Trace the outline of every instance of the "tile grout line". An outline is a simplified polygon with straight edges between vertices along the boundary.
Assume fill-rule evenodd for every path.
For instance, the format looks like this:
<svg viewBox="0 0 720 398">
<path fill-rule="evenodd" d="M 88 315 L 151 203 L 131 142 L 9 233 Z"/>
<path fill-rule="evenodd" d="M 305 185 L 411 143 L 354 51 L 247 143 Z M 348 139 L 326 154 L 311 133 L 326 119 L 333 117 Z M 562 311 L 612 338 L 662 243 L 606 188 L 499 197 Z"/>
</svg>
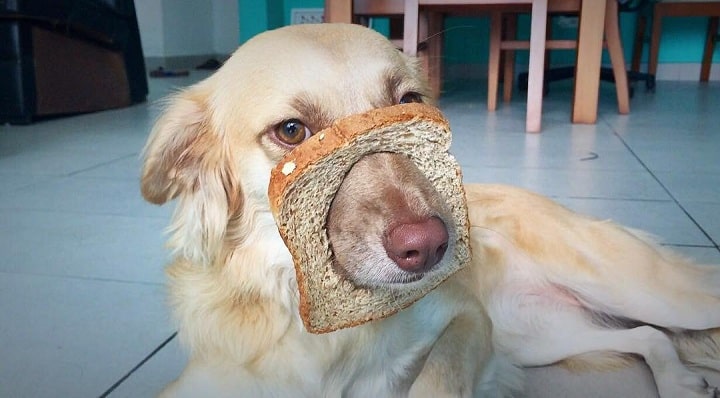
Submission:
<svg viewBox="0 0 720 398">
<path fill-rule="evenodd" d="M 680 209 L 700 231 L 709 241 L 716 250 L 720 251 L 720 244 L 713 239 L 710 235 L 689 212 L 672 193 L 667 187 L 640 158 L 630 146 L 615 129 L 615 128 L 606 122 L 614 134 L 626 148 L 630 153 L 660 186 L 672 200 Z"/>
<path fill-rule="evenodd" d="M 154 356 L 177 336 L 177 332 L 174 332 L 148 355 L 128 372 L 111 386 L 104 392 L 98 398 L 106 398 L 132 375 Z"/>
<path fill-rule="evenodd" d="M 130 154 L 125 155 L 101 162 L 97 164 L 80 169 L 69 172 L 63 175 L 65 177 L 70 177 L 86 172 L 105 166 L 128 159 L 132 157 L 139 158 L 139 152 L 135 152 Z"/>
<path fill-rule="evenodd" d="M 148 219 L 167 220 L 169 216 L 160 216 L 136 214 L 126 214 L 115 212 L 91 212 L 75 210 L 28 207 L 18 207 L 0 207 L 0 212 L 5 211 L 31 212 L 40 213 L 67 214 L 98 216 L 103 217 L 112 217 L 136 219 Z M 157 205 L 147 204 L 147 207 L 154 208 L 158 208 L 161 207 Z M 173 205 L 165 207 L 171 207 Z"/>
<path fill-rule="evenodd" d="M 89 277 L 78 275 L 68 275 L 47 273 L 35 272 L 26 272 L 16 271 L 0 270 L 0 275 L 17 275 L 49 278 L 66 279 L 78 281 L 105 282 L 123 284 L 128 284 L 144 286 L 162 287 L 166 285 L 162 282 L 138 281 L 99 277 Z"/>
<path fill-rule="evenodd" d="M 658 243 L 662 246 L 669 247 L 677 247 L 696 248 L 700 248 L 717 249 L 714 245 L 710 244 L 706 245 L 700 244 L 691 244 L 671 243 Z"/>
</svg>

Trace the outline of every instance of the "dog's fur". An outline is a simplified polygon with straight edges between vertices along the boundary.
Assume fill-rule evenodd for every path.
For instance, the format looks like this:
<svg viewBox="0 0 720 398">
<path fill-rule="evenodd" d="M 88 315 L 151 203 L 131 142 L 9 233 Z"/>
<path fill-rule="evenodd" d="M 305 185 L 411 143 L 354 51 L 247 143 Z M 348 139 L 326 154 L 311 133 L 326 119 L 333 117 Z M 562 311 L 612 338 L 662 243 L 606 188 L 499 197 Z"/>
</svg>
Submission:
<svg viewBox="0 0 720 398">
<path fill-rule="evenodd" d="M 147 142 L 141 190 L 148 201 L 159 204 L 178 198 L 168 241 L 176 256 L 169 268 L 170 297 L 182 341 L 191 353 L 186 370 L 163 392 L 167 396 L 247 397 L 486 396 L 507 395 L 519 386 L 518 371 L 506 361 L 529 366 L 563 362 L 576 366 L 603 367 L 622 365 L 632 353 L 643 357 L 652 370 L 662 397 L 707 397 L 716 392 L 680 360 L 718 369 L 718 334 L 712 328 L 720 327 L 720 267 L 698 266 L 662 248 L 638 232 L 578 215 L 540 196 L 510 187 L 467 185 L 473 255 L 471 264 L 412 306 L 387 319 L 323 335 L 305 333 L 297 312 L 298 294 L 292 262 L 270 214 L 267 193 L 270 170 L 291 147 L 277 134 L 287 120 L 297 119 L 315 133 L 338 118 L 410 99 L 432 101 L 416 62 L 399 53 L 381 36 L 357 25 L 323 25 L 284 28 L 259 35 L 242 46 L 215 75 L 172 97 Z M 444 214 L 434 192 L 410 162 L 398 154 L 368 155 L 354 166 L 332 206 L 329 229 L 334 250 L 342 254 L 337 263 L 352 278 L 383 284 L 383 273 L 373 274 L 363 262 L 370 251 L 387 267 L 393 266 L 380 247 L 357 250 L 358 237 L 376 237 L 401 220 Z"/>
</svg>

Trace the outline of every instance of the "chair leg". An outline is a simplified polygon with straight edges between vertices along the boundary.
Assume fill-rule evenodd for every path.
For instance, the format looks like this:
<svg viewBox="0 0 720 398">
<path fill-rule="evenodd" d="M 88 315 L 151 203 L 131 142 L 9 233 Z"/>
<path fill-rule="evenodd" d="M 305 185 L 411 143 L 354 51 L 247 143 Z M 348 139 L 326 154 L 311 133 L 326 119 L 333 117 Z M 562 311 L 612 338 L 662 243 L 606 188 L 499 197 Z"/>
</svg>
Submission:
<svg viewBox="0 0 720 398">
<path fill-rule="evenodd" d="M 529 71 L 527 103 L 526 132 L 538 133 L 541 129 L 543 90 L 544 66 L 547 14 L 547 0 L 537 0 L 532 2 L 530 44 Z"/>
<path fill-rule="evenodd" d="M 502 13 L 499 11 L 493 11 L 491 14 L 490 29 L 490 42 L 488 66 L 488 98 L 487 103 L 488 111 L 495 111 L 497 107 L 497 102 L 499 75 L 500 52 L 502 29 Z"/>
<path fill-rule="evenodd" d="M 710 71 L 712 63 L 712 58 L 715 46 L 716 38 L 718 34 L 718 28 L 720 17 L 710 17 L 708 23 L 707 32 L 700 76 L 700 82 L 709 82 Z"/>
<path fill-rule="evenodd" d="M 643 15 L 638 16 L 633 45 L 632 58 L 631 71 L 639 73 L 641 60 L 644 46 L 645 34 L 647 27 L 647 17 Z"/>
<path fill-rule="evenodd" d="M 324 8 L 325 22 L 338 23 L 352 23 L 353 18 L 352 1 L 324 1 Z"/>
<path fill-rule="evenodd" d="M 593 124 L 597 122 L 598 99 L 600 81 L 597 74 L 601 67 L 601 51 L 597 51 L 602 47 L 603 37 L 602 32 L 605 19 L 605 8 L 600 6 L 603 2 L 589 1 L 583 1 L 580 12 L 576 58 L 576 66 L 575 85 L 573 97 L 573 104 L 572 119 L 573 123 L 580 123 Z"/>
<path fill-rule="evenodd" d="M 504 50 L 504 57 L 503 82 L 503 102 L 510 102 L 512 98 L 512 94 L 514 87 L 515 59 L 515 50 Z M 515 40 L 517 31 L 517 26 L 518 14 L 512 13 L 506 16 L 504 23 L 504 35 L 506 40 Z"/>
<path fill-rule="evenodd" d="M 443 44 L 443 17 L 442 13 L 436 12 L 428 12 L 428 34 L 429 36 L 427 40 L 428 46 L 429 68 L 429 81 L 435 96 L 439 98 L 442 88 L 443 64 L 442 60 Z"/>
<path fill-rule="evenodd" d="M 430 73 L 431 64 L 429 50 L 427 45 L 428 29 L 428 12 L 418 10 L 417 42 L 417 50 L 416 57 L 420 60 L 426 80 L 431 84 L 431 71 Z M 432 92 L 434 96 L 436 93 Z"/>
<path fill-rule="evenodd" d="M 417 56 L 419 26 L 418 28 L 419 20 L 419 7 L 418 0 L 406 0 L 404 10 L 404 20 L 403 43 L 403 49 L 404 53 L 411 56 Z"/>
<path fill-rule="evenodd" d="M 612 65 L 618 104 L 618 110 L 620 114 L 625 114 L 629 113 L 629 92 L 627 71 L 624 58 L 619 28 L 617 1 L 607 1 L 605 20 L 605 33 L 608 50 Z"/>
<path fill-rule="evenodd" d="M 651 75 L 655 76 L 657 71 L 660 39 L 662 26 L 663 12 L 662 5 L 658 3 L 654 6 L 653 15 L 651 39 L 649 58 L 648 73 Z"/>
</svg>

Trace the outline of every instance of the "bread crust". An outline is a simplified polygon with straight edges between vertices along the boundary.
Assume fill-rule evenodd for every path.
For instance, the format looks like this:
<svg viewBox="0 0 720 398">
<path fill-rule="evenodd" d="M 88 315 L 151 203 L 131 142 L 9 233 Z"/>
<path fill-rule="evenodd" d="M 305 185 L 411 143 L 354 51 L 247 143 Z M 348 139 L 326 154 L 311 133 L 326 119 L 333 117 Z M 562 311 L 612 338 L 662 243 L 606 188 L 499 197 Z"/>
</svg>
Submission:
<svg viewBox="0 0 720 398">
<path fill-rule="evenodd" d="M 337 121 L 327 128 L 315 134 L 285 156 L 271 172 L 271 180 L 268 192 L 270 199 L 271 210 L 276 216 L 283 201 L 283 191 L 290 185 L 312 164 L 336 151 L 343 146 L 351 145 L 354 138 L 379 128 L 397 123 L 419 118 L 431 121 L 449 129 L 449 123 L 438 109 L 428 105 L 416 103 L 410 103 L 401 105 L 374 109 L 365 113 L 352 115 Z M 288 169 L 288 164 L 293 164 L 291 172 Z"/>
<path fill-rule="evenodd" d="M 268 191 L 271 209 L 281 236 L 293 257 L 299 292 L 299 312 L 307 330 L 313 333 L 324 333 L 387 317 L 412 304 L 465 264 L 469 258 L 468 221 L 460 170 L 455 161 L 447 152 L 450 145 L 449 123 L 438 109 L 428 105 L 411 103 L 376 109 L 339 120 L 328 128 L 317 133 L 286 155 L 272 171 Z M 359 142 L 366 138 L 374 140 L 374 133 L 383 129 L 401 128 L 408 125 L 431 126 L 437 133 L 430 136 L 431 141 L 416 137 L 408 138 L 417 147 L 426 146 L 426 153 L 437 153 L 443 160 L 444 169 L 437 173 L 450 182 L 450 195 L 460 204 L 455 206 L 454 216 L 458 231 L 454 263 L 445 275 L 440 275 L 417 293 L 407 294 L 403 300 L 398 300 L 397 292 L 383 292 L 357 287 L 335 274 L 330 265 L 333 256 L 325 226 L 330 203 L 342 181 L 328 184 L 320 198 L 311 197 L 316 206 L 326 206 L 323 210 L 314 209 L 313 215 L 293 215 L 306 209 L 283 209 L 287 204 L 287 196 L 295 190 L 303 190 L 294 185 L 304 185 L 298 181 L 312 173 L 322 176 L 328 167 L 324 161 L 344 151 L 358 158 L 373 152 L 400 152 L 397 148 L 393 149 L 394 138 L 385 137 L 385 143 L 364 144 Z M 308 222 L 306 218 L 313 218 L 322 225 L 313 225 L 313 237 L 309 239 L 297 233 Z M 333 171 L 337 182 L 337 173 L 345 174 L 355 164 L 352 160 L 342 166 L 347 170 Z"/>
</svg>

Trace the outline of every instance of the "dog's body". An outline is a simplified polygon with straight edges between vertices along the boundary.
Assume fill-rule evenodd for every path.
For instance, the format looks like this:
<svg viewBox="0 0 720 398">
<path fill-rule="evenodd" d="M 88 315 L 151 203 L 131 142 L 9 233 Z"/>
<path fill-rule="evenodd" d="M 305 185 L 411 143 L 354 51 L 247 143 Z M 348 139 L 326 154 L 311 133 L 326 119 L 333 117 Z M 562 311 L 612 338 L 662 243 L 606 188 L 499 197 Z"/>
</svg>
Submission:
<svg viewBox="0 0 720 398">
<path fill-rule="evenodd" d="M 416 64 L 394 49 L 384 38 L 362 27 L 343 25 L 290 27 L 263 34 L 243 45 L 218 73 L 174 97 L 149 138 L 142 184 L 144 197 L 156 204 L 179 198 L 171 230 L 170 246 L 176 250 L 176 259 L 169 267 L 171 305 L 179 324 L 179 335 L 191 354 L 189 364 L 178 380 L 166 388 L 165 396 L 261 397 L 416 396 L 498 396 L 518 388 L 518 369 L 508 364 L 507 356 L 517 365 L 543 365 L 568 359 L 594 366 L 614 366 L 624 361 L 623 352 L 641 355 L 651 367 L 662 397 L 707 397 L 715 391 L 680 362 L 667 330 L 706 330 L 720 326 L 720 268 L 695 266 L 622 227 L 579 216 L 541 197 L 508 187 L 471 185 L 466 188 L 471 224 L 472 263 L 412 306 L 387 319 L 323 335 L 305 333 L 297 312 L 298 293 L 292 260 L 279 235 L 269 209 L 267 194 L 270 171 L 281 156 L 304 138 L 344 116 L 401 102 L 427 100 L 429 94 Z M 356 236 L 386 234 L 391 227 L 440 217 L 433 191 L 406 187 L 427 184 L 400 155 L 369 155 L 355 165 L 339 190 L 353 199 L 334 202 L 328 222 L 334 249 L 347 254 L 338 266 L 363 279 L 362 254 L 343 249 Z M 718 342 L 708 330 L 700 340 L 674 338 L 686 359 L 718 369 Z M 610 352 L 595 359 L 584 354 Z M 385 212 L 367 213 L 373 206 Z M 386 266 L 398 262 L 386 257 Z M 351 222 L 362 213 L 363 221 Z"/>
</svg>

